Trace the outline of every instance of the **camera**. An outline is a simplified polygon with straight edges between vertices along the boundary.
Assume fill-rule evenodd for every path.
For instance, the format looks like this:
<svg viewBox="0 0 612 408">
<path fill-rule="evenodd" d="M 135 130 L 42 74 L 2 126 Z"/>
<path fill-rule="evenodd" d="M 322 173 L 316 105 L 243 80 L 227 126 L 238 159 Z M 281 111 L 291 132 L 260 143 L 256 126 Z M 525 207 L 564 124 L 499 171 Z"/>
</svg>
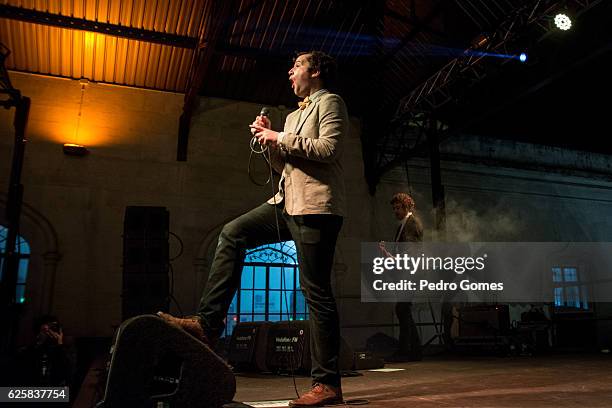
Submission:
<svg viewBox="0 0 612 408">
<path fill-rule="evenodd" d="M 48 325 L 49 329 L 55 332 L 59 332 L 61 327 L 59 323 L 57 322 L 50 322 Z"/>
</svg>

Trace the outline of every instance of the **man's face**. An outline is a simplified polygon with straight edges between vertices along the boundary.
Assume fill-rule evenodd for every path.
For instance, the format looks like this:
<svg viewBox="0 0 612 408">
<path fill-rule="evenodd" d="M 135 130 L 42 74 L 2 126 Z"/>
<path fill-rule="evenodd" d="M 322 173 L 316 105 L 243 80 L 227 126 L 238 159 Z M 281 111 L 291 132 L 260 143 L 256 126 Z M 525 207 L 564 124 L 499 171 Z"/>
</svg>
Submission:
<svg viewBox="0 0 612 408">
<path fill-rule="evenodd" d="M 400 203 L 395 203 L 392 205 L 394 214 L 396 218 L 396 219 L 401 220 L 406 217 L 407 213 L 408 215 L 408 210 Z"/>
<path fill-rule="evenodd" d="M 58 322 L 46 322 L 48 323 L 43 323 L 40 327 L 40 333 L 43 334 L 47 335 L 51 331 L 57 332 L 59 330 L 59 326 Z"/>
<path fill-rule="evenodd" d="M 292 88 L 295 94 L 300 97 L 303 98 L 309 95 L 313 80 L 319 76 L 319 71 L 309 72 L 310 64 L 308 60 L 309 54 L 304 54 L 297 57 L 292 68 L 288 72 Z"/>
<path fill-rule="evenodd" d="M 58 335 L 60 335 L 61 331 L 60 327 L 58 322 L 47 322 L 42 324 L 41 324 L 37 338 L 38 344 L 58 344 Z"/>
</svg>

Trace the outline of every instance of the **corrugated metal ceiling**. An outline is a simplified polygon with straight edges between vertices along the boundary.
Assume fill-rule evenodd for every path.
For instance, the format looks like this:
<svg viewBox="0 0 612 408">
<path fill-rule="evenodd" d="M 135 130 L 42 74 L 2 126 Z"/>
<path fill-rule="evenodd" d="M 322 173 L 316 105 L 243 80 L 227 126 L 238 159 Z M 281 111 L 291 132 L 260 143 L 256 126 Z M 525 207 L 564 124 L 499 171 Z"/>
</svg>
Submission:
<svg viewBox="0 0 612 408">
<path fill-rule="evenodd" d="M 358 60 L 362 55 L 370 53 L 364 49 L 371 46 L 371 33 L 367 33 L 369 21 L 366 11 L 370 6 L 360 1 L 299 0 L 289 1 L 280 0 L 266 1 L 239 0 L 235 2 L 230 21 L 226 26 L 212 64 L 215 75 L 203 84 L 203 94 L 268 103 L 290 103 L 295 99 L 288 85 L 287 72 L 295 52 L 316 49 L 320 49 L 338 57 L 341 63 L 347 64 Z"/>
<path fill-rule="evenodd" d="M 370 78 L 376 78 L 376 91 L 383 107 L 390 109 L 420 81 L 449 58 L 431 50 L 447 45 L 451 34 L 445 32 L 446 6 L 453 3 L 473 29 L 489 23 L 509 11 L 518 0 L 492 0 L 485 7 L 480 0 L 395 0 L 377 1 L 355 0 L 225 0 L 229 14 L 220 16 L 211 15 L 220 0 L 70 0 L 52 1 L 0 0 L 0 12 L 3 6 L 17 8 L 23 14 L 42 13 L 37 18 L 0 18 L 0 41 L 13 51 L 7 62 L 7 69 L 178 92 L 187 92 L 195 61 L 195 46 L 199 39 L 201 48 L 214 44 L 201 90 L 201 94 L 272 104 L 293 103 L 294 98 L 288 85 L 286 72 L 295 51 L 321 49 L 338 57 L 348 100 L 354 99 L 358 106 L 364 86 L 362 76 L 365 69 Z M 171 42 L 139 40 L 138 31 L 182 36 L 192 42 L 190 46 Z M 58 26 L 58 16 L 90 23 L 90 31 Z M 205 32 L 207 19 L 222 19 L 218 37 L 211 40 Z M 113 25 L 116 35 L 102 33 L 95 23 Z M 137 30 L 136 34 L 119 33 L 123 28 Z M 464 34 L 452 33 L 454 43 Z M 361 89 L 354 89 L 356 81 Z"/>
<path fill-rule="evenodd" d="M 502 21 L 528 3 L 565 4 L 560 0 L 208 0 L 0 0 L 0 41 L 13 51 L 7 62 L 7 68 L 26 72 L 186 93 L 184 113 L 181 117 L 186 130 L 198 94 L 248 101 L 269 105 L 293 105 L 296 98 L 288 84 L 287 72 L 295 52 L 320 49 L 337 57 L 340 69 L 340 88 L 351 113 L 365 118 L 364 135 L 375 141 L 383 132 L 377 127 L 392 118 L 400 101 L 428 77 L 470 46 L 477 35 L 494 30 Z M 179 138 L 179 151 L 185 154 L 186 134 Z"/>
<path fill-rule="evenodd" d="M 90 80 L 125 85 L 183 92 L 186 85 L 187 73 L 193 57 L 193 49 L 153 43 L 98 33 L 2 18 L 0 22 L 0 40 L 13 52 L 7 60 L 7 69 L 74 78 L 86 78 Z M 184 0 L 180 1 L 160 0 L 156 1 L 136 0 L 72 0 L 50 1 L 0 0 L 0 4 L 92 21 L 167 33 L 178 34 L 197 38 L 205 7 L 205 0 Z"/>
</svg>

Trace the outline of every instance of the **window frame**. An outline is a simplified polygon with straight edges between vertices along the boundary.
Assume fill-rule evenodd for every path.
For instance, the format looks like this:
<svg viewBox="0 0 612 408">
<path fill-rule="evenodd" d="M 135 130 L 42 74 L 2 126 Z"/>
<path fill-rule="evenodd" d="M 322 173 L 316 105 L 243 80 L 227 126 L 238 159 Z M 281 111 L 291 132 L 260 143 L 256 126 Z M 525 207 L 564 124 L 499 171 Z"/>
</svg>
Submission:
<svg viewBox="0 0 612 408">
<path fill-rule="evenodd" d="M 22 236 L 18 234 L 16 238 L 15 249 L 18 255 L 18 273 L 15 291 L 16 304 L 22 304 L 26 303 L 26 286 L 31 256 L 31 249 L 28 241 Z M 7 258 L 6 245 L 6 240 L 8 229 L 6 226 L 0 224 L 0 280 L 2 275 L 4 267 L 4 263 Z M 22 266 L 24 270 L 22 273 Z"/>
<path fill-rule="evenodd" d="M 225 329 L 223 335 L 229 338 L 235 326 L 241 322 L 281 321 L 294 320 L 304 320 L 308 318 L 309 314 L 308 308 L 299 283 L 299 269 L 294 241 L 286 241 L 279 243 L 266 244 L 250 250 L 245 255 L 245 259 L 242 265 L 241 282 L 228 310 Z M 256 297 L 259 291 L 264 291 L 265 301 L 264 312 L 256 310 Z M 280 293 L 280 303 L 276 309 L 270 310 L 272 293 Z M 250 293 L 251 304 L 250 311 L 244 311 L 242 303 L 248 296 L 242 295 Z M 265 273 L 265 283 L 263 288 L 257 285 L 258 273 Z M 276 285 L 272 285 L 272 276 L 281 271 L 281 279 Z M 292 279 L 292 285 L 287 288 L 287 269 Z M 250 274 L 252 282 L 245 284 L 245 273 Z M 273 271 L 274 267 L 280 269 L 280 271 Z M 303 304 L 303 312 L 298 312 L 298 307 L 301 311 Z M 247 268 L 254 268 L 249 272 Z M 283 249 L 288 247 L 288 251 Z M 293 250 L 293 254 L 289 251 Z"/>
<path fill-rule="evenodd" d="M 553 265 L 550 269 L 552 275 L 553 287 L 553 309 L 555 313 L 593 313 L 593 302 L 589 300 L 590 291 L 588 285 L 581 280 L 581 277 L 585 271 L 580 265 L 571 263 L 559 264 Z M 575 274 L 575 280 L 566 280 L 566 271 L 574 270 Z M 568 289 L 577 289 L 577 297 L 572 297 L 568 296 Z M 559 270 L 560 281 L 555 278 L 556 270 Z M 568 303 L 577 301 L 581 306 L 571 305 Z M 557 290 L 561 291 L 561 301 L 558 300 Z"/>
</svg>

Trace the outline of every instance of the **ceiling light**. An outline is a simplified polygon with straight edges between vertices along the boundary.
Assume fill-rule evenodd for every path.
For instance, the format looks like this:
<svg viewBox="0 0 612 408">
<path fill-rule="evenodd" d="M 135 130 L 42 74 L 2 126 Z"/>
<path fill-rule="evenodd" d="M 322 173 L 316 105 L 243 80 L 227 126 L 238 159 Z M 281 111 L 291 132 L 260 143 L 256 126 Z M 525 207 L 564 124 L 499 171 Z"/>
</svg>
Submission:
<svg viewBox="0 0 612 408">
<path fill-rule="evenodd" d="M 563 13 L 558 13 L 554 18 L 554 22 L 557 28 L 561 30 L 566 31 L 570 29 L 572 25 L 572 22 L 569 16 Z"/>
</svg>

